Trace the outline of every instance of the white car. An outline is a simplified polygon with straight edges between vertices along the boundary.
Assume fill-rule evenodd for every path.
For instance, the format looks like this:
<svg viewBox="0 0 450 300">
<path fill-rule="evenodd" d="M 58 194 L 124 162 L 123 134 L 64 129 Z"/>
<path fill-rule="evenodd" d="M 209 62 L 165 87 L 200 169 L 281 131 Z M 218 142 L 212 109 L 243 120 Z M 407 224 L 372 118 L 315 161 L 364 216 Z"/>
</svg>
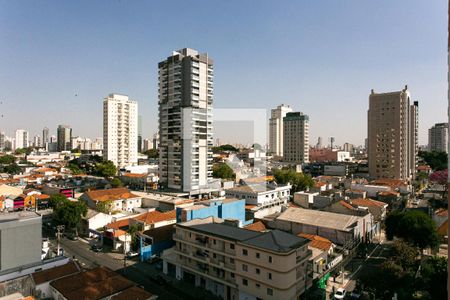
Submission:
<svg viewBox="0 0 450 300">
<path fill-rule="evenodd" d="M 342 288 L 338 288 L 336 292 L 334 294 L 334 299 L 345 299 L 346 295 L 346 290 Z"/>
</svg>

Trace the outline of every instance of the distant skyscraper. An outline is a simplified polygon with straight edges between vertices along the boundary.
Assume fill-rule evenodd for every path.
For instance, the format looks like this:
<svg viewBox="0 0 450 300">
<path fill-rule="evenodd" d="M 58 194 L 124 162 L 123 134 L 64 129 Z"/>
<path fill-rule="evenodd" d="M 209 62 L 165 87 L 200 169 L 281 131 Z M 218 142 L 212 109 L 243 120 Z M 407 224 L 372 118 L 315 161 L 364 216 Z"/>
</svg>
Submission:
<svg viewBox="0 0 450 300">
<path fill-rule="evenodd" d="M 143 152 L 142 151 L 142 117 L 140 114 L 138 117 L 138 131 L 137 148 L 139 153 Z"/>
<path fill-rule="evenodd" d="M 137 164 L 137 158 L 138 112 L 138 103 L 128 98 L 128 96 L 116 94 L 111 94 L 103 100 L 103 138 L 104 148 L 103 155 L 105 160 L 111 160 L 114 164 L 120 168 L 131 165 Z"/>
<path fill-rule="evenodd" d="M 318 142 L 317 140 L 316 148 L 320 148 L 319 149 L 323 147 L 322 142 L 322 137 L 318 137 Z"/>
<path fill-rule="evenodd" d="M 448 152 L 448 123 L 438 123 L 428 130 L 428 147 L 429 151 Z"/>
<path fill-rule="evenodd" d="M 33 146 L 37 148 L 41 147 L 41 137 L 39 135 L 35 135 L 33 139 Z"/>
<path fill-rule="evenodd" d="M 0 151 L 3 151 L 5 148 L 6 137 L 4 132 L 0 132 Z"/>
<path fill-rule="evenodd" d="M 415 176 L 416 163 L 418 148 L 417 134 L 418 130 L 418 102 L 414 102 L 411 106 L 410 94 L 406 85 L 403 90 L 397 92 L 383 93 L 376 93 L 372 90 L 369 99 L 368 122 L 368 151 L 369 175 L 373 178 L 386 178 L 407 180 Z"/>
<path fill-rule="evenodd" d="M 153 141 L 149 139 L 144 139 L 143 142 L 143 150 L 144 152 L 148 150 L 153 149 Z"/>
<path fill-rule="evenodd" d="M 159 133 L 160 137 L 159 154 L 159 164 L 160 182 L 163 187 L 188 192 L 200 191 L 209 187 L 209 183 L 212 177 L 212 152 L 211 148 L 213 143 L 212 126 L 213 80 L 213 61 L 205 54 L 199 54 L 196 50 L 185 48 L 175 52 L 165 60 L 159 63 Z"/>
<path fill-rule="evenodd" d="M 15 149 L 25 148 L 28 147 L 29 135 L 28 131 L 22 129 L 18 129 L 15 133 Z"/>
<path fill-rule="evenodd" d="M 284 130 L 284 135 L 283 139 L 284 143 L 283 148 L 283 160 L 287 162 L 299 164 L 309 162 L 309 117 L 300 112 L 289 112 L 283 119 Z"/>
<path fill-rule="evenodd" d="M 42 137 L 42 141 L 44 147 L 45 145 L 45 144 L 50 142 L 49 137 L 49 128 L 45 127 L 43 128 Z"/>
<path fill-rule="evenodd" d="M 68 151 L 72 149 L 71 145 L 72 135 L 72 129 L 67 125 L 59 125 L 57 129 L 57 151 Z"/>
<path fill-rule="evenodd" d="M 153 143 L 152 148 L 154 149 L 158 149 L 159 147 L 159 134 L 157 133 L 156 132 L 153 136 Z"/>
<path fill-rule="evenodd" d="M 283 146 L 284 144 L 283 139 L 284 135 L 283 132 L 284 128 L 283 123 L 283 119 L 287 113 L 292 112 L 292 108 L 288 105 L 281 104 L 275 109 L 271 109 L 271 117 L 269 121 L 269 151 L 274 155 L 279 156 L 283 156 L 284 151 L 283 150 Z"/>
</svg>

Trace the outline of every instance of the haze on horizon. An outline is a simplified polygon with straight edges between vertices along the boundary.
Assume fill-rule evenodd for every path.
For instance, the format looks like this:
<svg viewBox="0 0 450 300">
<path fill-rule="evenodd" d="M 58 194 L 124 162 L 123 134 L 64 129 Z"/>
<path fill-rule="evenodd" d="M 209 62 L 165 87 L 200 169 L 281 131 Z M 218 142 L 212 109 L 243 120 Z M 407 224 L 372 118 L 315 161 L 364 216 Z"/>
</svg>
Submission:
<svg viewBox="0 0 450 300">
<path fill-rule="evenodd" d="M 186 47 L 209 53 L 215 63 L 214 108 L 254 108 L 270 110 L 283 102 L 310 116 L 310 144 L 315 144 L 319 135 L 325 143 L 330 136 L 336 137 L 336 145 L 348 142 L 363 146 L 367 128 L 368 97 L 372 88 L 377 92 L 399 91 L 407 84 L 413 99 L 419 101 L 419 144 L 427 144 L 427 130 L 435 123 L 446 121 L 447 109 L 447 2 L 442 0 L 428 1 L 322 1 L 294 1 L 276 2 L 208 1 L 194 5 L 183 1 L 45 1 L 0 1 L 0 110 L 0 129 L 10 136 L 19 128 L 30 130 L 30 138 L 47 126 L 54 135 L 58 124 L 69 124 L 73 129 L 73 134 L 92 138 L 102 136 L 102 99 L 110 93 L 116 92 L 128 95 L 139 103 L 139 114 L 143 116 L 143 138 L 150 138 L 157 129 L 158 108 L 157 65 L 175 50 Z M 235 130 L 220 130 L 219 140 L 242 142 Z"/>
</svg>

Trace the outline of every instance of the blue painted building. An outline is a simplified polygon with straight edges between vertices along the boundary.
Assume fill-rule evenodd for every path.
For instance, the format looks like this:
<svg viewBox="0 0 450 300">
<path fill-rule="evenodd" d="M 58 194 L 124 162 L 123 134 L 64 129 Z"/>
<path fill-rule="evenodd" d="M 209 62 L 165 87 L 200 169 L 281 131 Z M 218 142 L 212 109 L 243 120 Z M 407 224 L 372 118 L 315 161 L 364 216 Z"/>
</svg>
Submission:
<svg viewBox="0 0 450 300">
<path fill-rule="evenodd" d="M 225 219 L 234 219 L 239 220 L 242 226 L 252 223 L 252 220 L 246 221 L 245 207 L 245 203 L 246 203 L 244 199 L 215 199 L 206 201 L 198 202 L 193 206 L 185 208 L 176 208 L 176 215 L 177 223 L 189 221 L 195 219 L 201 219 L 209 217 L 215 217 Z"/>
<path fill-rule="evenodd" d="M 166 225 L 168 226 L 159 227 L 148 230 L 143 232 L 139 235 L 140 239 L 140 257 L 141 261 L 145 261 L 149 259 L 153 255 L 160 255 L 163 251 L 172 247 L 176 244 L 175 243 L 172 238 L 175 232 L 174 225 Z"/>
</svg>

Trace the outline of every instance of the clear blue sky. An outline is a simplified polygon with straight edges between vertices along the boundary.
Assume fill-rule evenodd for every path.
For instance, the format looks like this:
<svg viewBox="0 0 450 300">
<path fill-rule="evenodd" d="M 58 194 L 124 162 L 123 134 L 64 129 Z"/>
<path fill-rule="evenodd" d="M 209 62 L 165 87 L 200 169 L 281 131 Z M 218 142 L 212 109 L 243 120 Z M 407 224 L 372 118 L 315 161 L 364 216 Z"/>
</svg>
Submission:
<svg viewBox="0 0 450 300">
<path fill-rule="evenodd" d="M 286 103 L 310 116 L 311 144 L 319 137 L 335 136 L 337 145 L 347 142 L 362 144 L 366 135 L 368 99 L 371 87 L 379 92 L 399 90 L 407 83 L 413 96 L 420 104 L 420 144 L 427 143 L 427 130 L 433 123 L 446 121 L 447 97 L 447 0 L 364 1 L 309 0 L 281 1 L 141 1 L 137 0 L 97 1 L 44 1 L 0 0 L 0 102 L 0 114 L 0 129 L 11 135 L 16 128 L 28 129 L 32 134 L 40 133 L 42 127 L 47 126 L 55 133 L 57 124 L 71 124 L 75 135 L 94 137 L 102 135 L 102 98 L 110 92 L 123 93 L 138 101 L 143 121 L 144 137 L 150 137 L 157 128 L 157 63 L 170 55 L 172 50 L 188 47 L 207 53 L 215 60 L 215 107 L 272 108 L 281 103 Z"/>
</svg>

